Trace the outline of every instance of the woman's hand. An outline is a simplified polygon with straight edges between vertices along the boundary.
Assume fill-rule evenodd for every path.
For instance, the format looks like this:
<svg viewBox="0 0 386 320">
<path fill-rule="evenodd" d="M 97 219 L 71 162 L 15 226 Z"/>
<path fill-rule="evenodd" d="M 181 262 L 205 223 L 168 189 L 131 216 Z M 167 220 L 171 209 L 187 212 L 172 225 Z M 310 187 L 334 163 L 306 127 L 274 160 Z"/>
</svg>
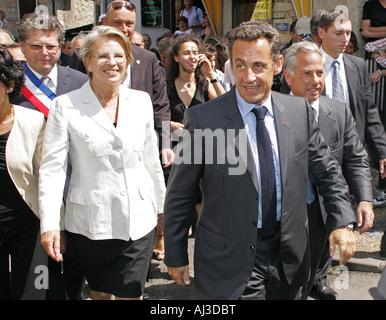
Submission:
<svg viewBox="0 0 386 320">
<path fill-rule="evenodd" d="M 198 68 L 201 69 L 204 74 L 208 77 L 213 73 L 214 75 L 214 71 L 210 62 L 206 56 L 205 54 L 199 54 L 198 59 Z"/>
<path fill-rule="evenodd" d="M 60 231 L 48 231 L 41 235 L 41 243 L 44 248 L 49 256 L 54 260 L 58 262 L 62 261 L 63 259 L 61 248 L 61 240 Z"/>
<path fill-rule="evenodd" d="M 179 137 L 183 136 L 182 135 L 182 130 L 184 127 L 184 125 L 183 124 L 178 122 L 170 121 L 170 124 L 172 132 L 178 136 Z"/>
</svg>

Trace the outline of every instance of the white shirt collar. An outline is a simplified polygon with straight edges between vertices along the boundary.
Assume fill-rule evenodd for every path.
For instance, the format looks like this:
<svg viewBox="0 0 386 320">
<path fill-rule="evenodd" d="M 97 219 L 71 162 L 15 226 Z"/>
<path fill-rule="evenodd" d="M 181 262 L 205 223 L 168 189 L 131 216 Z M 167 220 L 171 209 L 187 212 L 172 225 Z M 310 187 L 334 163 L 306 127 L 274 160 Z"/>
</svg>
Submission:
<svg viewBox="0 0 386 320">
<path fill-rule="evenodd" d="M 256 104 L 252 104 L 245 101 L 241 96 L 236 88 L 235 93 L 236 91 L 236 98 L 241 115 L 244 118 L 252 109 L 256 107 Z M 272 103 L 271 92 L 271 90 L 266 101 L 264 102 L 263 106 L 267 108 L 268 111 L 272 117 L 274 116 Z"/>
<path fill-rule="evenodd" d="M 321 49 L 325 54 L 326 58 L 325 69 L 328 70 L 333 66 L 331 66 L 333 62 L 333 61 L 337 60 L 340 63 L 339 68 L 341 69 L 344 64 L 343 59 L 343 53 L 340 54 L 336 60 L 323 50 L 323 46 L 322 44 Z"/>
</svg>

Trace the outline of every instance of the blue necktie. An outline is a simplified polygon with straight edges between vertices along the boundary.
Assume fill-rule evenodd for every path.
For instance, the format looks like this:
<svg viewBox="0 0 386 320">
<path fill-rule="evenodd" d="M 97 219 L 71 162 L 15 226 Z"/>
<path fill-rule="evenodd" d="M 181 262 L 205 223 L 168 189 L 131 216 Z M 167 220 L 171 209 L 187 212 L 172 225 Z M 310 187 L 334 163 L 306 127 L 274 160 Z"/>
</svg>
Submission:
<svg viewBox="0 0 386 320">
<path fill-rule="evenodd" d="M 261 178 L 260 185 L 261 183 L 262 211 L 262 238 L 265 239 L 273 238 L 276 231 L 276 214 L 277 198 L 276 194 L 275 171 L 272 150 L 271 142 L 268 131 L 265 125 L 264 119 L 267 112 L 266 106 L 261 108 L 255 108 L 251 110 L 255 114 L 257 123 L 256 124 L 257 143 L 258 147 L 259 161 Z"/>
<path fill-rule="evenodd" d="M 333 69 L 332 80 L 332 99 L 340 101 L 345 102 L 343 87 L 341 79 L 339 75 L 339 67 L 340 63 L 336 60 L 334 60 L 332 64 Z"/>
</svg>

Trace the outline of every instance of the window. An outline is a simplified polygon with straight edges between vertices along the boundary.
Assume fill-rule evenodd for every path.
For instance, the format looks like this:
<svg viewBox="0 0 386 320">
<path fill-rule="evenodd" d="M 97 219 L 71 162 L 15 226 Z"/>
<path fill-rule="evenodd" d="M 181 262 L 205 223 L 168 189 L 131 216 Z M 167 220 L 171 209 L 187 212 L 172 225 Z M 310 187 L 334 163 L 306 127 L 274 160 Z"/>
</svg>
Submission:
<svg viewBox="0 0 386 320">
<path fill-rule="evenodd" d="M 19 18 L 23 17 L 24 14 L 30 13 L 34 12 L 36 6 L 38 5 L 37 0 L 20 0 L 18 1 L 19 13 Z"/>
</svg>

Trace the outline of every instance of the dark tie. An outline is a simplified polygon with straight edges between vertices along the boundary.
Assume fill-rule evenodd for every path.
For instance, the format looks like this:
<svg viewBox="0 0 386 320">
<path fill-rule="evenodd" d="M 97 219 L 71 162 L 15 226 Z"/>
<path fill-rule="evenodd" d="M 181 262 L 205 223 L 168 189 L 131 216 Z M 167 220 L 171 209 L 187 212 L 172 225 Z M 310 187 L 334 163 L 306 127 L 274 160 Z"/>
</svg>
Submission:
<svg viewBox="0 0 386 320">
<path fill-rule="evenodd" d="M 343 87 L 341 78 L 339 74 L 339 67 L 340 63 L 336 60 L 334 60 L 332 64 L 333 69 L 332 80 L 332 98 L 336 100 L 344 102 L 345 101 Z"/>
<path fill-rule="evenodd" d="M 50 78 L 48 76 L 45 76 L 41 77 L 42 84 L 43 82 L 48 88 L 50 83 Z"/>
<path fill-rule="evenodd" d="M 260 108 L 255 108 L 251 110 L 255 114 L 257 123 L 256 124 L 257 143 L 258 147 L 259 161 L 261 178 L 260 185 L 261 183 L 262 211 L 262 238 L 266 239 L 274 237 L 276 229 L 276 214 L 277 198 L 276 194 L 275 171 L 272 151 L 271 142 L 268 131 L 265 125 L 264 119 L 267 112 L 267 108 L 264 107 Z"/>
</svg>

